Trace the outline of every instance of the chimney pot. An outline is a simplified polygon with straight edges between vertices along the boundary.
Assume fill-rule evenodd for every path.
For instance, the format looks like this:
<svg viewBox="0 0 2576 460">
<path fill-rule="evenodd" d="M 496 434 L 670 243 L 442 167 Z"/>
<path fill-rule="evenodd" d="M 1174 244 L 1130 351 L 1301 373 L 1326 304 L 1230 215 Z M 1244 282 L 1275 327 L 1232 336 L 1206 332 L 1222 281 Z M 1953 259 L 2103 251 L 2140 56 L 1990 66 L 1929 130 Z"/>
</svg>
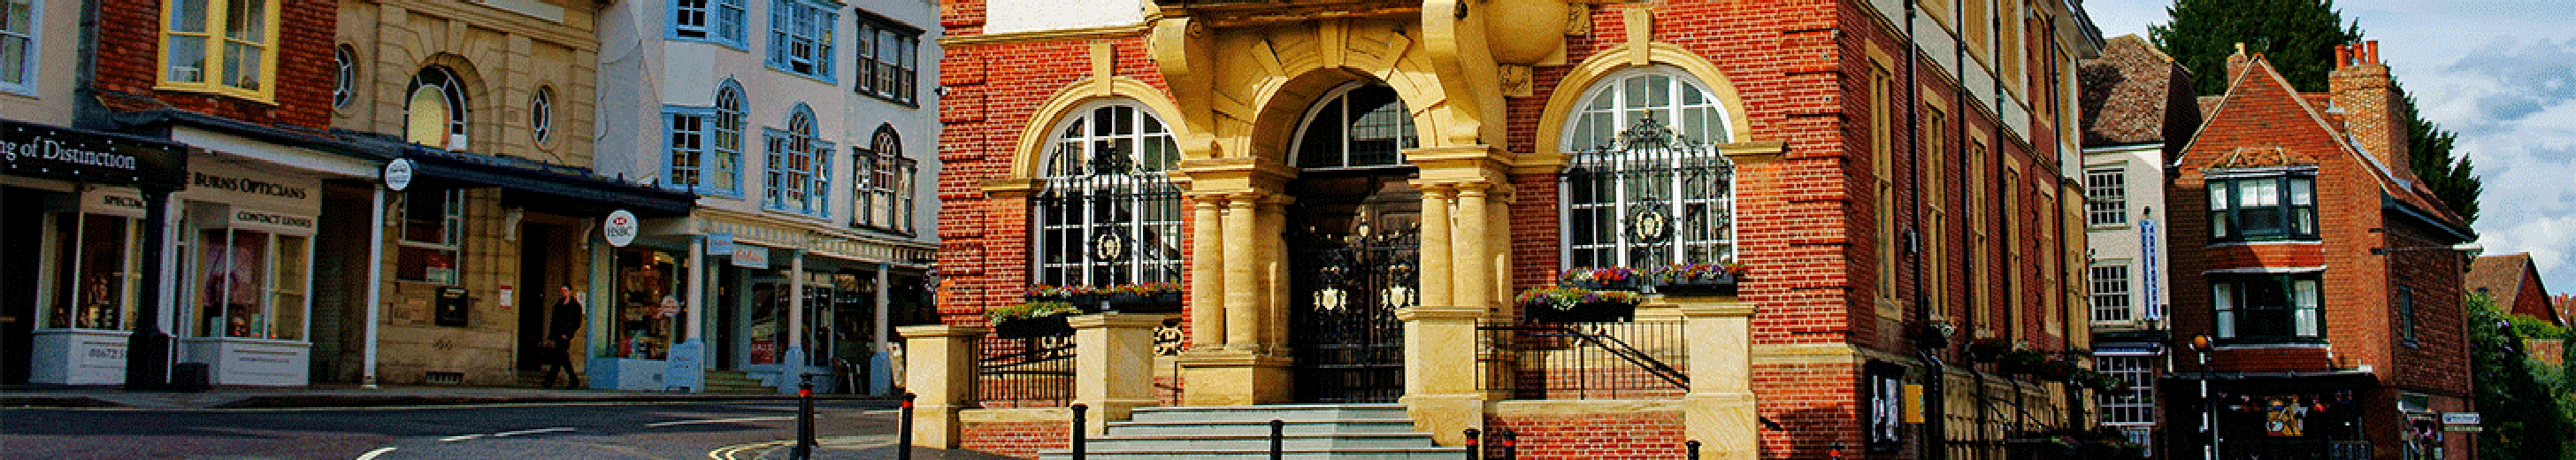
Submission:
<svg viewBox="0 0 2576 460">
<path fill-rule="evenodd" d="M 2368 49 L 2368 53 L 2367 64 L 2381 64 L 2379 49 L 2379 41 L 2375 40 L 2370 40 L 2365 42 Z"/>
<path fill-rule="evenodd" d="M 2337 45 L 2335 48 L 2335 69 L 2339 70 L 2343 68 L 2347 67 L 2351 64 L 2350 53 L 2350 47 L 2347 45 Z"/>
</svg>

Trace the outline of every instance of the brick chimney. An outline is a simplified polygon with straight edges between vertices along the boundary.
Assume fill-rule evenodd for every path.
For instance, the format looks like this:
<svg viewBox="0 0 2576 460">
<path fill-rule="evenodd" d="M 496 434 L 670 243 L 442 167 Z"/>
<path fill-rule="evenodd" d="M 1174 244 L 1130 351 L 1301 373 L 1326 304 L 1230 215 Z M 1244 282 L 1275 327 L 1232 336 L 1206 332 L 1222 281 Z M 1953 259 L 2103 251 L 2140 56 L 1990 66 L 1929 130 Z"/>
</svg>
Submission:
<svg viewBox="0 0 2576 460">
<path fill-rule="evenodd" d="M 2394 173 L 2409 180 L 2415 180 L 2409 172 L 2405 122 L 2402 118 L 2402 101 L 2396 92 L 2388 67 L 2380 60 L 2377 40 L 2336 46 L 2336 68 L 2329 75 L 2330 92 L 2334 105 L 2342 109 L 2346 128 L 2356 145 L 2377 158 Z"/>
<path fill-rule="evenodd" d="M 2252 57 L 2246 50 L 2245 43 L 2239 42 L 2234 44 L 2236 51 L 2225 59 L 2226 77 L 2229 84 L 2232 85 L 2241 78 L 2251 64 Z"/>
</svg>

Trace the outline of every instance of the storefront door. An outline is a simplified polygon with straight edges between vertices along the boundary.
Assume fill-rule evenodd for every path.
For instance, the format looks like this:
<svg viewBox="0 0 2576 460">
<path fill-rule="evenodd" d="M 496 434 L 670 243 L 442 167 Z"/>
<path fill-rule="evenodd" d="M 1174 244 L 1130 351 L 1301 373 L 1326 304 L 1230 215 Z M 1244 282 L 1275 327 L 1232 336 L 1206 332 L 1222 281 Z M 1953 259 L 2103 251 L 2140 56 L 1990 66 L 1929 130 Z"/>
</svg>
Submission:
<svg viewBox="0 0 2576 460">
<path fill-rule="evenodd" d="M 30 375 L 34 329 L 36 322 L 36 264 L 10 263 L 0 265 L 0 384 L 14 384 L 27 383 Z M 39 194 L 30 189 L 10 188 L 0 191 L 0 215 L 13 222 L 39 222 L 44 216 Z M 42 225 L 6 225 L 0 227 L 0 254 L 41 254 Z"/>
<path fill-rule="evenodd" d="M 516 283 L 514 295 L 518 325 L 517 369 L 525 371 L 542 370 L 548 351 L 539 346 L 544 342 L 554 304 L 560 302 L 560 286 L 570 282 L 567 271 L 578 265 L 568 250 L 572 243 L 559 240 L 561 233 L 559 226 L 529 223 L 523 225 L 520 231 L 520 280 Z M 576 350 L 585 348 L 564 343 Z"/>
<path fill-rule="evenodd" d="M 1312 172 L 1288 188 L 1299 199 L 1288 215 L 1286 240 L 1291 261 L 1290 335 L 1296 355 L 1295 381 L 1297 401 L 1327 403 L 1391 403 L 1403 394 L 1403 324 L 1395 318 L 1395 310 L 1418 305 L 1418 240 L 1421 194 L 1406 182 L 1409 171 L 1352 174 Z"/>
</svg>

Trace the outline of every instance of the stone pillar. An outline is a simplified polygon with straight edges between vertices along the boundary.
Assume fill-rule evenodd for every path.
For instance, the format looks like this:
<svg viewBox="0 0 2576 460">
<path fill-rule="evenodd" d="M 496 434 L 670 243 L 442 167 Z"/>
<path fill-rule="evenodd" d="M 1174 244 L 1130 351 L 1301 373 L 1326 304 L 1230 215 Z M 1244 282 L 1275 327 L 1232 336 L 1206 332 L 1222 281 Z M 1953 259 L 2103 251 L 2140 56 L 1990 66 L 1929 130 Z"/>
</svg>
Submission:
<svg viewBox="0 0 2576 460">
<path fill-rule="evenodd" d="M 916 395 L 913 418 L 915 446 L 952 450 L 959 446 L 961 425 L 958 412 L 974 402 L 969 400 L 976 384 L 974 340 L 987 332 L 986 328 L 940 325 L 900 327 L 897 332 L 906 339 L 906 387 Z"/>
<path fill-rule="evenodd" d="M 1258 348 L 1262 327 L 1260 307 L 1264 288 L 1258 285 L 1258 265 L 1255 206 L 1257 196 L 1247 194 L 1230 196 L 1222 230 L 1225 256 L 1223 263 L 1225 274 L 1225 307 L 1227 320 L 1226 343 L 1228 348 L 1251 350 Z"/>
<path fill-rule="evenodd" d="M 1103 435 L 1107 422 L 1128 420 L 1132 408 L 1155 405 L 1157 401 L 1153 398 L 1153 371 L 1152 330 L 1161 324 L 1163 316 L 1110 312 L 1071 317 L 1068 322 L 1075 331 L 1075 377 L 1074 402 L 1090 406 L 1090 413 L 1086 422 L 1088 434 Z"/>
<path fill-rule="evenodd" d="M 1487 246 L 1487 232 L 1490 228 L 1487 222 L 1490 215 L 1487 207 L 1489 183 L 1464 183 L 1457 185 L 1457 203 L 1456 221 L 1451 232 L 1453 265 L 1449 271 L 1454 291 L 1451 295 L 1456 306 L 1483 309 L 1492 308 L 1492 285 L 1491 248 Z"/>
<path fill-rule="evenodd" d="M 1259 201 L 1260 213 L 1256 240 L 1260 241 L 1258 250 L 1263 277 L 1260 283 L 1265 285 L 1261 317 L 1263 326 L 1261 341 L 1263 353 L 1280 356 L 1288 356 L 1290 303 L 1288 279 L 1289 260 L 1285 238 L 1285 206 L 1295 201 L 1292 196 L 1274 194 Z"/>
<path fill-rule="evenodd" d="M 1447 276 L 1453 276 L 1451 253 L 1451 228 L 1450 207 L 1454 191 L 1442 184 L 1416 183 L 1423 195 L 1422 223 L 1419 238 L 1420 275 L 1418 279 L 1422 307 L 1453 306 L 1452 288 L 1453 282 Z"/>
<path fill-rule="evenodd" d="M 1666 301 L 1678 303 L 1685 320 L 1686 347 L 1689 361 L 1687 372 L 1691 377 L 1689 392 L 1685 397 L 1685 432 L 1688 439 L 1702 441 L 1706 458 L 1729 459 L 1758 459 L 1760 441 L 1757 426 L 1757 406 L 1751 383 L 1750 321 L 1755 311 L 1752 304 L 1732 296 L 1708 296 L 1704 297 L 1667 297 Z"/>
<path fill-rule="evenodd" d="M 1405 395 L 1401 401 L 1419 431 L 1431 433 L 1439 445 L 1454 446 L 1464 443 L 1463 429 L 1483 426 L 1484 395 L 1479 388 L 1479 375 L 1475 365 L 1478 352 L 1476 324 L 1487 314 L 1483 306 L 1426 306 L 1397 310 L 1397 319 L 1404 321 Z"/>
<path fill-rule="evenodd" d="M 1223 344 L 1227 328 L 1225 311 L 1222 306 L 1224 294 L 1223 246 L 1221 233 L 1224 197 L 1217 195 L 1200 195 L 1193 198 L 1196 215 L 1193 222 L 1192 287 L 1190 302 L 1191 338 L 1195 349 L 1212 349 Z"/>
</svg>

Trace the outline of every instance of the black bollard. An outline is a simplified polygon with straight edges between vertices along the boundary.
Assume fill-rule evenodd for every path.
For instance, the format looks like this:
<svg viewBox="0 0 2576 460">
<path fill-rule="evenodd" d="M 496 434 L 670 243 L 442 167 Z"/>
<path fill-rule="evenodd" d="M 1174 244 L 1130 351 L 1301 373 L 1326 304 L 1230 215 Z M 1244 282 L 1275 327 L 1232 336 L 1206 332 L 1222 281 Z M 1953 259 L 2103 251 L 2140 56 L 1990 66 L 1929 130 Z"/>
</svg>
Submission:
<svg viewBox="0 0 2576 460">
<path fill-rule="evenodd" d="M 1280 419 L 1274 419 L 1269 423 L 1270 429 L 1269 448 L 1270 458 L 1273 460 L 1280 460 L 1284 458 L 1284 421 Z"/>
<path fill-rule="evenodd" d="M 1698 460 L 1700 457 L 1701 442 L 1696 440 L 1689 440 L 1684 443 L 1686 449 L 1688 460 Z"/>
<path fill-rule="evenodd" d="M 1508 460 L 1517 459 L 1517 432 L 1509 429 L 1505 429 L 1500 431 L 1496 434 L 1497 438 L 1496 444 L 1503 448 L 1502 458 Z"/>
<path fill-rule="evenodd" d="M 1072 404 L 1072 418 L 1071 453 L 1074 459 L 1086 459 L 1086 420 L 1087 404 Z"/>
<path fill-rule="evenodd" d="M 1479 460 L 1482 456 L 1480 449 L 1479 440 L 1480 430 L 1473 428 L 1469 428 L 1464 430 L 1467 460 Z"/>
<path fill-rule="evenodd" d="M 800 406 L 797 421 L 798 440 L 794 450 L 793 458 L 800 460 L 812 459 L 817 443 L 815 438 L 814 421 L 815 406 L 812 396 L 812 374 L 799 375 L 801 379 L 798 391 Z"/>
<path fill-rule="evenodd" d="M 910 460 L 912 448 L 912 436 L 914 401 L 916 397 L 914 393 L 906 392 L 899 407 L 899 437 L 896 454 L 897 460 Z"/>
</svg>

